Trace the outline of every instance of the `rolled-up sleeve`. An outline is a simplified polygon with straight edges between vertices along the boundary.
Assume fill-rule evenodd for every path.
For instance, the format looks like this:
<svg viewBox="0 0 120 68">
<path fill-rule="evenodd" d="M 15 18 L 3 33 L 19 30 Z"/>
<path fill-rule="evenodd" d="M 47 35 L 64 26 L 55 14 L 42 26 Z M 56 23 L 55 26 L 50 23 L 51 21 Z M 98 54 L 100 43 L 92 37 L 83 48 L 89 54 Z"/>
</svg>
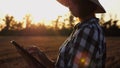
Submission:
<svg viewBox="0 0 120 68">
<path fill-rule="evenodd" d="M 85 28 L 79 29 L 79 31 L 76 36 L 77 36 L 74 41 L 74 49 L 73 64 L 73 68 L 76 68 L 83 67 L 81 68 L 89 66 L 92 56 L 95 50 L 96 46 L 98 43 L 98 38 L 97 34 L 98 36 L 98 31 L 92 27 L 87 26 L 83 27 Z"/>
</svg>

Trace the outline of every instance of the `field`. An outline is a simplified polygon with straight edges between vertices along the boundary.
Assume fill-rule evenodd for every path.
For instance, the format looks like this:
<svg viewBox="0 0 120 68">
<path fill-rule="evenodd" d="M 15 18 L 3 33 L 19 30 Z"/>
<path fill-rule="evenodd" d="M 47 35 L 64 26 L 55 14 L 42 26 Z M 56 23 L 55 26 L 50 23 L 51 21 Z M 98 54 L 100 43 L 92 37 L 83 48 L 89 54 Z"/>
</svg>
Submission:
<svg viewBox="0 0 120 68">
<path fill-rule="evenodd" d="M 47 56 L 53 60 L 56 60 L 58 53 L 59 48 L 60 46 L 64 41 L 67 37 L 57 36 L 46 36 L 48 37 L 44 36 L 43 37 L 41 36 L 26 36 L 28 37 L 22 36 L 0 36 L 0 68 L 28 68 L 28 66 L 26 62 L 24 60 L 17 52 L 15 48 L 15 47 L 10 44 L 10 40 L 15 40 L 26 48 L 30 46 L 36 45 L 37 46 L 44 52 L 48 55 Z M 108 37 L 106 38 L 107 44 L 107 59 L 106 68 L 120 68 L 120 37 Z"/>
</svg>

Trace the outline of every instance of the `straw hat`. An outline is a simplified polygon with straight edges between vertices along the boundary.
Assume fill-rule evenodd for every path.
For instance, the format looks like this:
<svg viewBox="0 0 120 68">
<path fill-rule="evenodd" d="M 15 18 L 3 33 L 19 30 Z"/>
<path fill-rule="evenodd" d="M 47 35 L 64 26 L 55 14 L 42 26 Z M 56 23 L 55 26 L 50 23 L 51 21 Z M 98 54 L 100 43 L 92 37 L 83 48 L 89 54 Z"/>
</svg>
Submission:
<svg viewBox="0 0 120 68">
<path fill-rule="evenodd" d="M 105 9 L 104 9 L 98 0 L 88 0 L 90 1 L 94 4 L 98 5 L 97 6 L 97 10 L 96 8 L 95 13 L 106 13 Z M 59 2 L 63 5 L 67 7 L 70 6 L 68 4 L 68 0 L 56 0 Z"/>
</svg>

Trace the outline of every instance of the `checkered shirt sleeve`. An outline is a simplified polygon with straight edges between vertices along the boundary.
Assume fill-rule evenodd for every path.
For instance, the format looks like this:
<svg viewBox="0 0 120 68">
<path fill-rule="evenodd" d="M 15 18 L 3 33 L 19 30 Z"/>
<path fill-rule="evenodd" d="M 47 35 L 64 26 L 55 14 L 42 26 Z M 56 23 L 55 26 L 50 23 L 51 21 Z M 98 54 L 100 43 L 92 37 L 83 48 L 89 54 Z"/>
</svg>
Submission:
<svg viewBox="0 0 120 68">
<path fill-rule="evenodd" d="M 84 27 L 81 29 L 80 29 L 78 34 L 77 35 L 77 36 L 74 41 L 74 50 L 75 56 L 74 54 L 73 58 L 71 58 L 73 61 L 72 65 L 73 63 L 73 68 L 86 67 L 90 66 L 90 62 L 94 59 L 92 57 L 94 53 L 98 51 L 99 50 L 94 50 L 97 49 L 98 45 L 99 40 L 98 42 L 98 38 L 97 34 L 98 36 L 98 32 L 95 28 L 88 26 L 86 26 Z M 92 65 L 94 68 L 93 64 Z"/>
</svg>

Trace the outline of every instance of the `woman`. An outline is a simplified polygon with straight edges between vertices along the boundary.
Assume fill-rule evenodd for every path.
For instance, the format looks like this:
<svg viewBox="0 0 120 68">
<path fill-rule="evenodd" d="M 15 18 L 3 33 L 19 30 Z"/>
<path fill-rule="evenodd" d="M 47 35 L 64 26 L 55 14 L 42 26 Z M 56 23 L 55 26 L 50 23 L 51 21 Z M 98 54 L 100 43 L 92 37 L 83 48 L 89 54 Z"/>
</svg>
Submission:
<svg viewBox="0 0 120 68">
<path fill-rule="evenodd" d="M 47 66 L 51 68 L 105 68 L 106 50 L 105 40 L 103 32 L 100 26 L 99 25 L 99 18 L 98 20 L 95 16 L 95 13 L 105 13 L 105 11 L 103 7 L 102 7 L 98 1 L 99 0 L 58 0 L 60 3 L 69 8 L 71 12 L 74 16 L 79 18 L 81 22 L 76 25 L 75 25 L 74 29 L 72 33 L 68 38 L 63 44 L 60 48 L 60 52 L 57 60 L 55 64 L 50 60 L 48 59 L 44 53 L 40 51 L 35 51 L 41 53 L 43 54 L 39 54 L 39 56 L 43 63 Z M 36 50 L 36 49 L 37 48 L 33 49 Z"/>
</svg>

